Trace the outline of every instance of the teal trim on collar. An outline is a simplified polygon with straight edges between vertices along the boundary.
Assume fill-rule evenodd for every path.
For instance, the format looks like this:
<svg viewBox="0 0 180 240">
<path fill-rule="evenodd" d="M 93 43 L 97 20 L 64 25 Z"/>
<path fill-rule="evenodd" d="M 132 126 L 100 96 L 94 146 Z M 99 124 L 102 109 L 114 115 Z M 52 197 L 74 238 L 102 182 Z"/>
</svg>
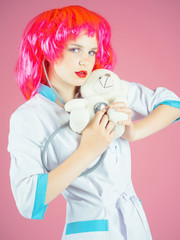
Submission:
<svg viewBox="0 0 180 240">
<path fill-rule="evenodd" d="M 153 110 L 158 106 L 163 104 L 177 108 L 180 108 L 180 101 L 171 100 L 167 100 L 162 102 L 161 102 L 158 104 L 154 106 Z M 180 120 L 180 118 L 179 118 L 174 121 L 175 122 Z"/>
<path fill-rule="evenodd" d="M 88 232 L 104 231 L 108 231 L 108 220 L 106 219 L 101 219 L 103 220 L 98 220 L 84 221 L 74 222 L 67 224 L 66 233 L 66 235 L 73 234 Z"/>
<path fill-rule="evenodd" d="M 48 174 L 41 174 L 39 175 L 38 176 L 36 190 L 36 192 L 35 197 L 33 210 L 31 219 L 43 219 L 46 209 L 48 205 L 45 205 L 46 192 L 47 188 Z"/>
<path fill-rule="evenodd" d="M 54 93 L 51 88 L 45 85 L 40 83 L 38 89 L 37 93 L 38 92 L 39 93 L 50 100 L 51 101 L 55 102 L 56 98 L 55 94 Z"/>
</svg>

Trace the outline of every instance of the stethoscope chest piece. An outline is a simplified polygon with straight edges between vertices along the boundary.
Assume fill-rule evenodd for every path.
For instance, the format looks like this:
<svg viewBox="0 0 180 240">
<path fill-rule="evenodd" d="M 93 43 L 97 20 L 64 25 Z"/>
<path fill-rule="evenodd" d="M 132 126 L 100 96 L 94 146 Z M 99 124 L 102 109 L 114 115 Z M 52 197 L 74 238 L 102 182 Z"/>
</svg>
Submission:
<svg viewBox="0 0 180 240">
<path fill-rule="evenodd" d="M 94 106 L 94 111 L 95 113 L 102 110 L 109 105 L 104 102 L 100 102 L 98 103 Z"/>
<path fill-rule="evenodd" d="M 69 126 L 69 121 L 67 122 L 61 126 L 51 134 L 45 143 L 45 144 L 42 150 L 42 163 L 47 172 L 50 172 L 50 168 L 49 170 L 46 163 L 46 154 L 48 147 L 48 146 L 51 142 L 54 137 L 60 132 L 68 126 Z M 90 173 L 96 169 L 97 167 L 101 165 L 104 160 L 105 157 L 107 153 L 107 148 L 104 153 L 101 156 L 98 162 L 92 167 L 86 170 L 79 175 L 79 177 L 86 175 Z M 50 86 L 50 87 L 56 96 L 64 106 L 65 103 L 64 100 L 59 95 L 52 86 L 49 80 L 44 63 L 44 60 L 43 62 L 43 66 L 44 72 L 46 76 L 48 82 Z M 98 102 L 94 107 L 95 114 L 98 111 L 100 111 L 107 106 L 107 104 L 103 102 Z"/>
</svg>

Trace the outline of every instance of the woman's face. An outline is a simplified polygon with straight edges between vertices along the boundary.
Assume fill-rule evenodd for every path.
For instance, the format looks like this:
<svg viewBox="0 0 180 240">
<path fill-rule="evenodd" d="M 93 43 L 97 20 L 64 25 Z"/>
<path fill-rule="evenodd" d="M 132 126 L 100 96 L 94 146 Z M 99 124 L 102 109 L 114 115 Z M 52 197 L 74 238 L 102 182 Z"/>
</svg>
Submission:
<svg viewBox="0 0 180 240">
<path fill-rule="evenodd" d="M 98 45 L 97 41 L 96 36 L 92 37 L 88 37 L 84 32 L 81 32 L 79 36 L 74 40 L 69 40 L 66 45 L 64 49 L 63 53 L 61 57 L 55 61 L 53 66 L 51 66 L 51 71 L 53 75 L 54 76 L 50 76 L 52 81 L 52 84 L 57 88 L 61 88 L 62 91 L 63 85 L 67 91 L 67 87 L 71 87 L 80 86 L 84 83 L 93 69 L 95 63 L 95 59 L 97 51 Z"/>
</svg>

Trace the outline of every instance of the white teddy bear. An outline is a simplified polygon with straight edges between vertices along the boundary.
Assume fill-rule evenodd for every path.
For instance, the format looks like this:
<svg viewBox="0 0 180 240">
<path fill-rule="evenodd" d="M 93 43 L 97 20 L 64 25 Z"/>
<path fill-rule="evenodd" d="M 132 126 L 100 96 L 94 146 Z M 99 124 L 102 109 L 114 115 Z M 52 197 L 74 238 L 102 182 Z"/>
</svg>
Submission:
<svg viewBox="0 0 180 240">
<path fill-rule="evenodd" d="M 128 89 L 127 84 L 124 80 L 120 80 L 120 78 L 113 72 L 109 70 L 105 69 L 98 69 L 93 71 L 85 83 L 81 86 L 81 90 L 82 98 L 78 99 L 73 99 L 65 104 L 65 110 L 70 113 L 70 126 L 73 131 L 77 133 L 81 133 L 91 120 L 94 118 L 96 111 L 100 110 L 106 106 L 115 102 L 125 102 L 127 105 L 127 95 Z M 128 120 L 128 115 L 122 112 L 118 112 L 114 109 L 109 109 L 107 113 L 109 120 L 114 122 L 115 126 L 115 138 L 121 137 L 125 130 L 125 125 L 119 125 L 117 121 L 124 120 Z"/>
</svg>

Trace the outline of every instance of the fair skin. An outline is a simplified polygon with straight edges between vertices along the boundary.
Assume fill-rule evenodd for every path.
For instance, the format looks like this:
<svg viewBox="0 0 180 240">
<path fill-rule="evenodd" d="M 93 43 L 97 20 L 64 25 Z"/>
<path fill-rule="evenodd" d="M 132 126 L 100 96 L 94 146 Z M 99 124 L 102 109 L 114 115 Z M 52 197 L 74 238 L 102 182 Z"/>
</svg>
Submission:
<svg viewBox="0 0 180 240">
<path fill-rule="evenodd" d="M 119 111 L 124 112 L 128 114 L 128 120 L 119 122 L 119 124 L 122 124 L 126 126 L 126 129 L 124 133 L 121 137 L 126 140 L 129 141 L 134 141 L 142 139 L 149 136 L 166 127 L 169 125 L 178 118 L 180 117 L 180 109 L 166 105 L 160 105 L 149 114 L 149 115 L 142 119 L 134 123 L 133 123 L 131 118 L 132 114 L 132 110 L 131 109 L 126 107 L 127 106 L 123 103 L 115 103 L 109 106 L 117 110 L 115 111 Z"/>
<path fill-rule="evenodd" d="M 51 82 L 53 86 L 62 98 L 66 102 L 74 98 L 75 92 L 75 88 L 82 85 L 86 80 L 89 76 L 93 69 L 95 62 L 95 57 L 97 50 L 97 41 L 96 37 L 89 37 L 82 32 L 76 40 L 69 40 L 64 49 L 63 54 L 60 58 L 55 60 L 54 64 L 50 64 L 49 77 Z M 87 71 L 87 74 L 85 78 L 81 78 L 75 74 L 80 71 Z M 63 107 L 61 103 L 57 101 L 57 103 Z"/>
<path fill-rule="evenodd" d="M 126 130 L 122 137 L 123 138 L 129 141 L 135 141 L 146 137 L 162 129 L 167 126 L 180 116 L 180 109 L 164 105 L 159 106 L 143 119 L 135 123 L 131 121 L 132 110 L 127 107 L 124 103 L 113 103 L 107 108 L 96 113 L 94 120 L 84 129 L 80 144 L 76 151 L 59 166 L 48 174 L 48 180 L 45 204 L 47 204 L 60 194 L 65 189 L 87 168 L 89 164 L 105 151 L 114 138 L 114 124 L 108 120 L 108 116 L 105 114 L 109 107 L 128 114 L 128 120 L 118 123 L 126 125 Z M 55 61 L 54 65 L 50 65 L 49 76 L 51 83 L 57 91 L 66 102 L 75 97 L 75 87 L 80 86 L 85 82 L 92 70 L 95 62 L 95 54 L 98 46 L 96 37 L 89 37 L 85 34 L 81 33 L 76 40 L 70 40 L 65 47 L 62 58 Z M 82 70 L 87 71 L 87 75 L 84 79 L 79 77 L 74 73 Z M 57 101 L 60 106 L 63 107 L 61 103 Z"/>
</svg>

